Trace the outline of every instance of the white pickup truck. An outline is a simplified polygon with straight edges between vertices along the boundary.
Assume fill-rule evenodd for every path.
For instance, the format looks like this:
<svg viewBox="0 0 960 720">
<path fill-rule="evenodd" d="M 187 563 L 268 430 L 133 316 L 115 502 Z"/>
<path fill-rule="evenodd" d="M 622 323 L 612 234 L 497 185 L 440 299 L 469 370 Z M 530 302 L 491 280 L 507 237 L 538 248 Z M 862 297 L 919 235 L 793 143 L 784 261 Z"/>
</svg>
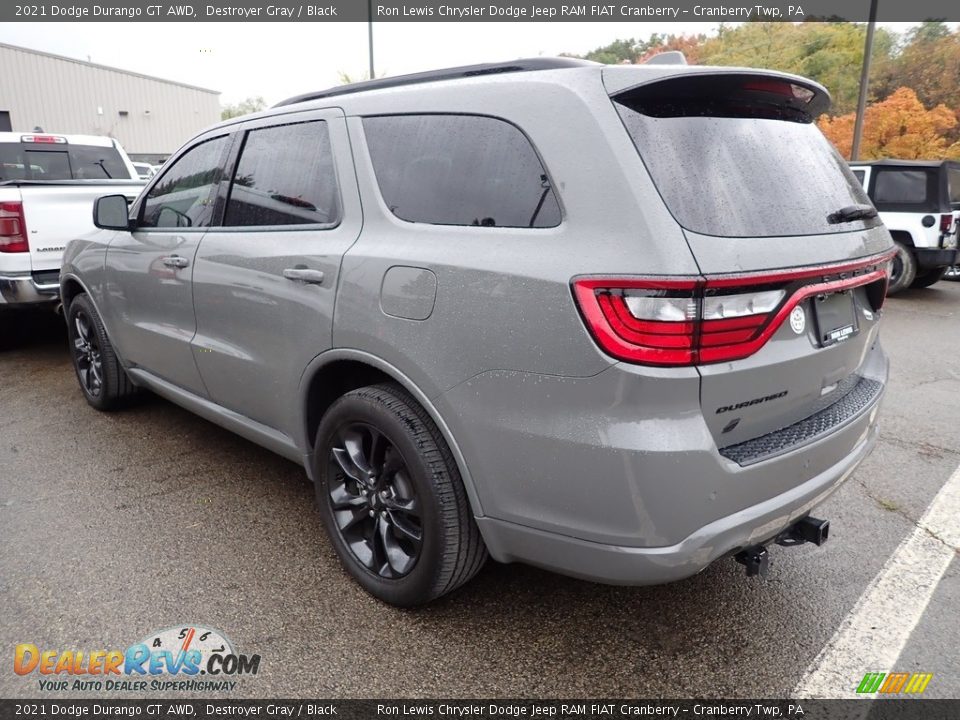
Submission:
<svg viewBox="0 0 960 720">
<path fill-rule="evenodd" d="M 865 189 L 897 245 L 898 253 L 893 262 L 888 293 L 893 294 L 910 287 L 923 288 L 938 282 L 951 267 L 960 263 L 960 251 L 958 247 L 958 229 L 960 225 L 960 161 L 916 161 L 891 159 L 871 162 L 851 162 L 850 167 Z"/>
<path fill-rule="evenodd" d="M 94 230 L 92 218 L 94 200 L 102 195 L 121 193 L 133 201 L 144 185 L 121 146 L 112 138 L 95 136 L 0 132 L 0 309 L 46 304 L 55 309 L 59 307 L 59 274 L 64 247 L 68 240 Z"/>
</svg>

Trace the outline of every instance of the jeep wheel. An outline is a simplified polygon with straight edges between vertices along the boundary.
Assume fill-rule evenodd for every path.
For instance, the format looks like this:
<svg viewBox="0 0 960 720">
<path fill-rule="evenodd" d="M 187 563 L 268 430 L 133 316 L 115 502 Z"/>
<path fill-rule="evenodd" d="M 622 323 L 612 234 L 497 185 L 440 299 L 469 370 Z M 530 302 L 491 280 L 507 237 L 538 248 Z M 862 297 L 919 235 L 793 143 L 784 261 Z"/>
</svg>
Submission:
<svg viewBox="0 0 960 720">
<path fill-rule="evenodd" d="M 317 433 L 314 458 L 317 498 L 321 515 L 335 550 L 345 568 L 370 593 L 389 604 L 406 607 L 426 603 L 468 582 L 480 569 L 488 556 L 469 506 L 457 466 L 446 443 L 425 411 L 405 391 L 389 383 L 353 390 L 337 400 L 324 415 Z"/>
<path fill-rule="evenodd" d="M 916 261 L 910 249 L 899 241 L 895 241 L 897 252 L 892 261 L 891 273 L 887 291 L 887 295 L 892 295 L 911 286 L 916 276 Z"/>
<path fill-rule="evenodd" d="M 67 327 L 73 365 L 83 394 L 89 404 L 99 410 L 114 409 L 137 394 L 137 389 L 130 380 L 118 359 L 92 302 L 86 294 L 80 294 L 73 299 L 67 312 Z"/>
</svg>

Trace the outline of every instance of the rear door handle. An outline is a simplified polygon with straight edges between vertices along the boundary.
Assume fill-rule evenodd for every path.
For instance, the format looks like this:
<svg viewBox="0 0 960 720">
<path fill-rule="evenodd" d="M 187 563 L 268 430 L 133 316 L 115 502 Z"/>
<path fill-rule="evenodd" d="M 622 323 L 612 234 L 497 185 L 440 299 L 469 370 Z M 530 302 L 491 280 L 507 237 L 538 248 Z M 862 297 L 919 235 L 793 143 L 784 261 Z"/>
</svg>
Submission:
<svg viewBox="0 0 960 720">
<path fill-rule="evenodd" d="M 283 275 L 286 279 L 311 284 L 322 284 L 325 275 L 322 271 L 304 268 L 289 268 L 282 271 Z"/>
<path fill-rule="evenodd" d="M 161 260 L 165 266 L 173 268 L 186 268 L 189 264 L 189 259 L 180 256 L 174 255 L 172 256 L 165 257 Z"/>
</svg>

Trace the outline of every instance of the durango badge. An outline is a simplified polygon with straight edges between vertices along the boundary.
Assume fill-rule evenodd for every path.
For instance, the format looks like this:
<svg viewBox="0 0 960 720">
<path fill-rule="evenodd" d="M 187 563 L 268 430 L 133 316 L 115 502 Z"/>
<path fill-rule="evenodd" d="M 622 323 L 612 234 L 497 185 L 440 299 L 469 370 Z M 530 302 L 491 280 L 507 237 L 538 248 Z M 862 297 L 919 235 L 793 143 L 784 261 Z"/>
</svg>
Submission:
<svg viewBox="0 0 960 720">
<path fill-rule="evenodd" d="M 804 309 L 798 305 L 791 311 L 790 318 L 790 326 L 794 333 L 799 335 L 803 333 L 805 329 L 806 317 Z"/>
</svg>

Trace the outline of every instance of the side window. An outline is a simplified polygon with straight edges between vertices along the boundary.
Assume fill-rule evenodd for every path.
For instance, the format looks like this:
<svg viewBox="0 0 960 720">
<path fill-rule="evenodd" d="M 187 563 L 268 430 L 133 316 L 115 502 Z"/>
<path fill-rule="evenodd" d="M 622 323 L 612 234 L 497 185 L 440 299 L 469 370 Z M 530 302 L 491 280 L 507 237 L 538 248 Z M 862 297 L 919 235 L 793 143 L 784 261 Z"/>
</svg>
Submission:
<svg viewBox="0 0 960 720">
<path fill-rule="evenodd" d="M 923 170 L 879 170 L 876 177 L 874 193 L 876 202 L 883 204 L 925 204 L 928 196 L 928 173 Z"/>
<path fill-rule="evenodd" d="M 327 125 L 323 120 L 248 130 L 234 176 L 226 209 L 224 225 L 229 227 L 321 224 L 332 225 L 339 221 L 340 202 Z"/>
<path fill-rule="evenodd" d="M 201 143 L 189 150 L 167 168 L 157 183 L 152 187 L 143 204 L 140 225 L 146 227 L 166 228 L 171 227 L 208 227 L 212 219 L 216 187 L 224 178 L 225 173 L 222 163 L 229 141 L 229 136 L 222 136 Z"/>
<path fill-rule="evenodd" d="M 948 168 L 948 177 L 949 199 L 952 204 L 960 204 L 960 168 Z"/>
<path fill-rule="evenodd" d="M 446 225 L 537 228 L 556 227 L 561 221 L 560 207 L 542 164 L 526 136 L 512 124 L 491 117 L 464 115 L 369 116 L 362 121 L 378 184 L 386 204 L 397 217 L 412 222 Z"/>
</svg>

